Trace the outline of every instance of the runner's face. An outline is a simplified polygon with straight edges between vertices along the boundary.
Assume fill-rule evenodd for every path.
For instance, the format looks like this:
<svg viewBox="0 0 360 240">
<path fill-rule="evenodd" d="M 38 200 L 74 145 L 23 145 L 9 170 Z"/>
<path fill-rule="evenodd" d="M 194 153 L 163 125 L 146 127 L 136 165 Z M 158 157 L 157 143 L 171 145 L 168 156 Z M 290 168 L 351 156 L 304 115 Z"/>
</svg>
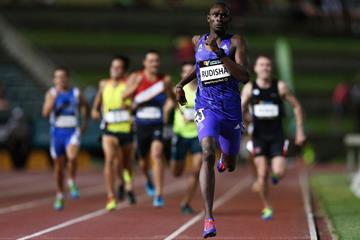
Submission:
<svg viewBox="0 0 360 240">
<path fill-rule="evenodd" d="M 254 70 L 258 77 L 259 78 L 264 79 L 268 79 L 271 77 L 272 71 L 272 65 L 271 60 L 265 57 L 261 57 L 259 58 L 258 58 L 255 65 Z"/>
<path fill-rule="evenodd" d="M 122 60 L 116 59 L 114 61 L 113 59 L 110 69 L 110 75 L 112 79 L 117 79 L 121 78 L 125 71 L 124 68 L 124 62 Z"/>
<path fill-rule="evenodd" d="M 230 13 L 228 10 L 228 9 L 221 5 L 215 5 L 215 6 L 211 8 L 209 13 L 208 16 L 208 21 L 210 28 L 211 29 L 215 32 L 226 32 L 227 29 L 230 21 L 231 20 Z"/>
<path fill-rule="evenodd" d="M 55 87 L 62 89 L 64 89 L 68 88 L 69 84 L 69 78 L 66 72 L 67 71 L 61 70 L 56 70 L 54 73 L 54 81 Z"/>
<path fill-rule="evenodd" d="M 145 57 L 144 62 L 143 60 L 144 69 L 154 74 L 157 74 L 159 72 L 160 62 L 160 58 L 158 54 L 154 53 L 148 53 Z"/>
</svg>

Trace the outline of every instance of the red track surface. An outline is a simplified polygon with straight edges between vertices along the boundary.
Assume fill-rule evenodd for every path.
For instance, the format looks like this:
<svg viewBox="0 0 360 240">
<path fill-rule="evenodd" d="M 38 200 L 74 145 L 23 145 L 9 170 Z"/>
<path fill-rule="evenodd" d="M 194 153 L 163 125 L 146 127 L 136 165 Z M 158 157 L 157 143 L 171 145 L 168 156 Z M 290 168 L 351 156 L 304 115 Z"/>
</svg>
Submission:
<svg viewBox="0 0 360 240">
<path fill-rule="evenodd" d="M 194 217 L 181 215 L 179 211 L 179 204 L 184 190 L 186 179 L 175 179 L 167 175 L 165 182 L 166 186 L 165 205 L 164 209 L 154 209 L 151 205 L 151 199 L 146 196 L 143 189 L 144 181 L 143 177 L 136 177 L 135 188 L 139 203 L 135 206 L 130 206 L 125 203 L 120 205 L 120 209 L 111 213 L 106 213 L 103 209 L 106 197 L 104 193 L 102 171 L 79 173 L 79 185 L 82 196 L 78 201 L 67 200 L 64 211 L 55 213 L 52 209 L 53 185 L 52 177 L 50 173 L 29 174 L 29 173 L 0 174 L 0 239 L 13 239 L 40 233 L 33 239 L 164 239 Z M 260 219 L 260 215 L 262 207 L 258 196 L 250 191 L 251 179 L 248 171 L 241 169 L 234 173 L 217 175 L 216 200 L 224 200 L 224 194 L 234 193 L 227 201 L 218 206 L 215 215 L 218 232 L 218 239 L 310 239 L 308 225 L 305 213 L 302 193 L 297 172 L 293 170 L 289 171 L 286 179 L 278 186 L 271 189 L 274 211 L 274 219 L 266 223 Z M 195 221 L 177 235 L 176 239 L 200 239 L 202 228 L 202 216 L 199 221 Z M 192 203 L 193 207 L 198 210 L 203 209 L 199 192 Z M 13 207 L 15 205 L 20 206 L 19 210 Z M 31 203 L 28 207 L 22 203 Z"/>
</svg>

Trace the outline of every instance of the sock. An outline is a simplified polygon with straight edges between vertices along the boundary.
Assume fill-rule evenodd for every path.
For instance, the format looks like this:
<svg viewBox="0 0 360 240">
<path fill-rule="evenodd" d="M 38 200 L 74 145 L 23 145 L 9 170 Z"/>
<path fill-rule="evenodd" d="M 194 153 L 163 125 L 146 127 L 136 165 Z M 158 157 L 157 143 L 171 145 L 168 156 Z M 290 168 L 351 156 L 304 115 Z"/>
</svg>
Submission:
<svg viewBox="0 0 360 240">
<path fill-rule="evenodd" d="M 56 195 L 56 198 L 59 199 L 63 199 L 64 198 L 64 194 L 60 192 L 59 191 Z"/>
<path fill-rule="evenodd" d="M 124 169 L 123 172 L 123 178 L 126 184 L 131 183 L 132 179 L 132 177 L 130 173 L 127 169 Z"/>
<path fill-rule="evenodd" d="M 70 186 L 70 187 L 74 185 L 75 183 L 73 179 L 68 179 L 68 186 Z"/>
</svg>

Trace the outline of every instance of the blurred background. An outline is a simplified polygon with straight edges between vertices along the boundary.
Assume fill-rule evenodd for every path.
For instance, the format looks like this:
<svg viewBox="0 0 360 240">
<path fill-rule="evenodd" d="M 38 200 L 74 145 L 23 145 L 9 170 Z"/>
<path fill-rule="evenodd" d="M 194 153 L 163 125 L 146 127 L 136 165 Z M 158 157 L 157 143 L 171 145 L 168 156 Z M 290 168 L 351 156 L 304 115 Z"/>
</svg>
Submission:
<svg viewBox="0 0 360 240">
<path fill-rule="evenodd" d="M 172 74 L 174 83 L 179 80 L 179 70 L 181 62 L 193 59 L 191 36 L 208 32 L 206 17 L 209 5 L 214 1 L 196 0 L 0 0 L 0 1 L 0 170 L 19 169 L 32 169 L 41 170 L 48 169 L 51 162 L 48 155 L 49 139 L 49 127 L 48 120 L 42 118 L 40 114 L 45 92 L 52 84 L 51 73 L 54 66 L 65 65 L 71 68 L 73 84 L 81 87 L 85 94 L 87 101 L 92 104 L 99 80 L 108 77 L 108 70 L 111 57 L 116 53 L 127 54 L 131 59 L 131 70 L 140 69 L 144 52 L 149 49 L 156 49 L 160 51 L 162 60 L 162 71 Z M 345 134 L 360 131 L 360 0 L 228 0 L 234 14 L 231 32 L 244 34 L 248 44 L 251 65 L 258 54 L 267 54 L 274 58 L 276 76 L 287 81 L 293 89 L 303 105 L 306 116 L 306 129 L 309 140 L 303 151 L 306 160 L 310 162 L 345 162 L 346 151 L 343 140 Z M 100 133 L 98 123 L 91 121 L 88 131 L 82 139 L 82 151 L 79 158 L 81 168 L 86 168 L 100 160 L 102 153 L 98 138 Z M 290 113 L 285 127 L 291 137 L 295 128 Z"/>
</svg>

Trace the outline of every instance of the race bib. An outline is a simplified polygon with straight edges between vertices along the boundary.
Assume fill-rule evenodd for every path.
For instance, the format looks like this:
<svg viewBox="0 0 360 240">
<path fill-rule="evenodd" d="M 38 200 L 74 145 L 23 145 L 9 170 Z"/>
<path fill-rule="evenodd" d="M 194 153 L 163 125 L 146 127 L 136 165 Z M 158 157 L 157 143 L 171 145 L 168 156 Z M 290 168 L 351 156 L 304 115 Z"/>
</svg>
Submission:
<svg viewBox="0 0 360 240">
<path fill-rule="evenodd" d="M 271 118 L 275 118 L 279 116 L 279 106 L 271 103 L 266 104 L 262 103 L 263 104 L 258 104 L 254 105 L 254 115 L 259 118 L 269 119 Z"/>
<path fill-rule="evenodd" d="M 213 60 L 203 61 L 199 63 L 200 69 L 200 77 L 203 87 L 209 86 L 227 81 L 230 76 L 231 76 L 227 69 L 224 65 L 221 60 L 217 59 Z"/>
<path fill-rule="evenodd" d="M 112 110 L 106 113 L 104 118 L 107 123 L 119 123 L 126 122 L 130 121 L 130 115 L 128 110 Z"/>
<path fill-rule="evenodd" d="M 158 107 L 142 107 L 138 109 L 136 113 L 136 117 L 139 119 L 145 119 L 154 120 L 161 119 L 162 115 L 161 114 L 161 109 Z"/>
<path fill-rule="evenodd" d="M 183 115 L 185 119 L 185 120 L 190 121 L 194 121 L 196 113 L 196 111 L 192 108 L 186 108 L 182 110 L 183 114 Z"/>
<path fill-rule="evenodd" d="M 194 122 L 197 124 L 201 123 L 205 118 L 203 111 L 205 109 L 198 109 L 200 110 L 196 111 Z"/>
<path fill-rule="evenodd" d="M 77 127 L 77 123 L 78 123 L 76 116 L 72 115 L 66 116 L 63 115 L 61 116 L 56 117 L 55 122 L 55 126 L 61 128 L 70 128 Z"/>
</svg>

